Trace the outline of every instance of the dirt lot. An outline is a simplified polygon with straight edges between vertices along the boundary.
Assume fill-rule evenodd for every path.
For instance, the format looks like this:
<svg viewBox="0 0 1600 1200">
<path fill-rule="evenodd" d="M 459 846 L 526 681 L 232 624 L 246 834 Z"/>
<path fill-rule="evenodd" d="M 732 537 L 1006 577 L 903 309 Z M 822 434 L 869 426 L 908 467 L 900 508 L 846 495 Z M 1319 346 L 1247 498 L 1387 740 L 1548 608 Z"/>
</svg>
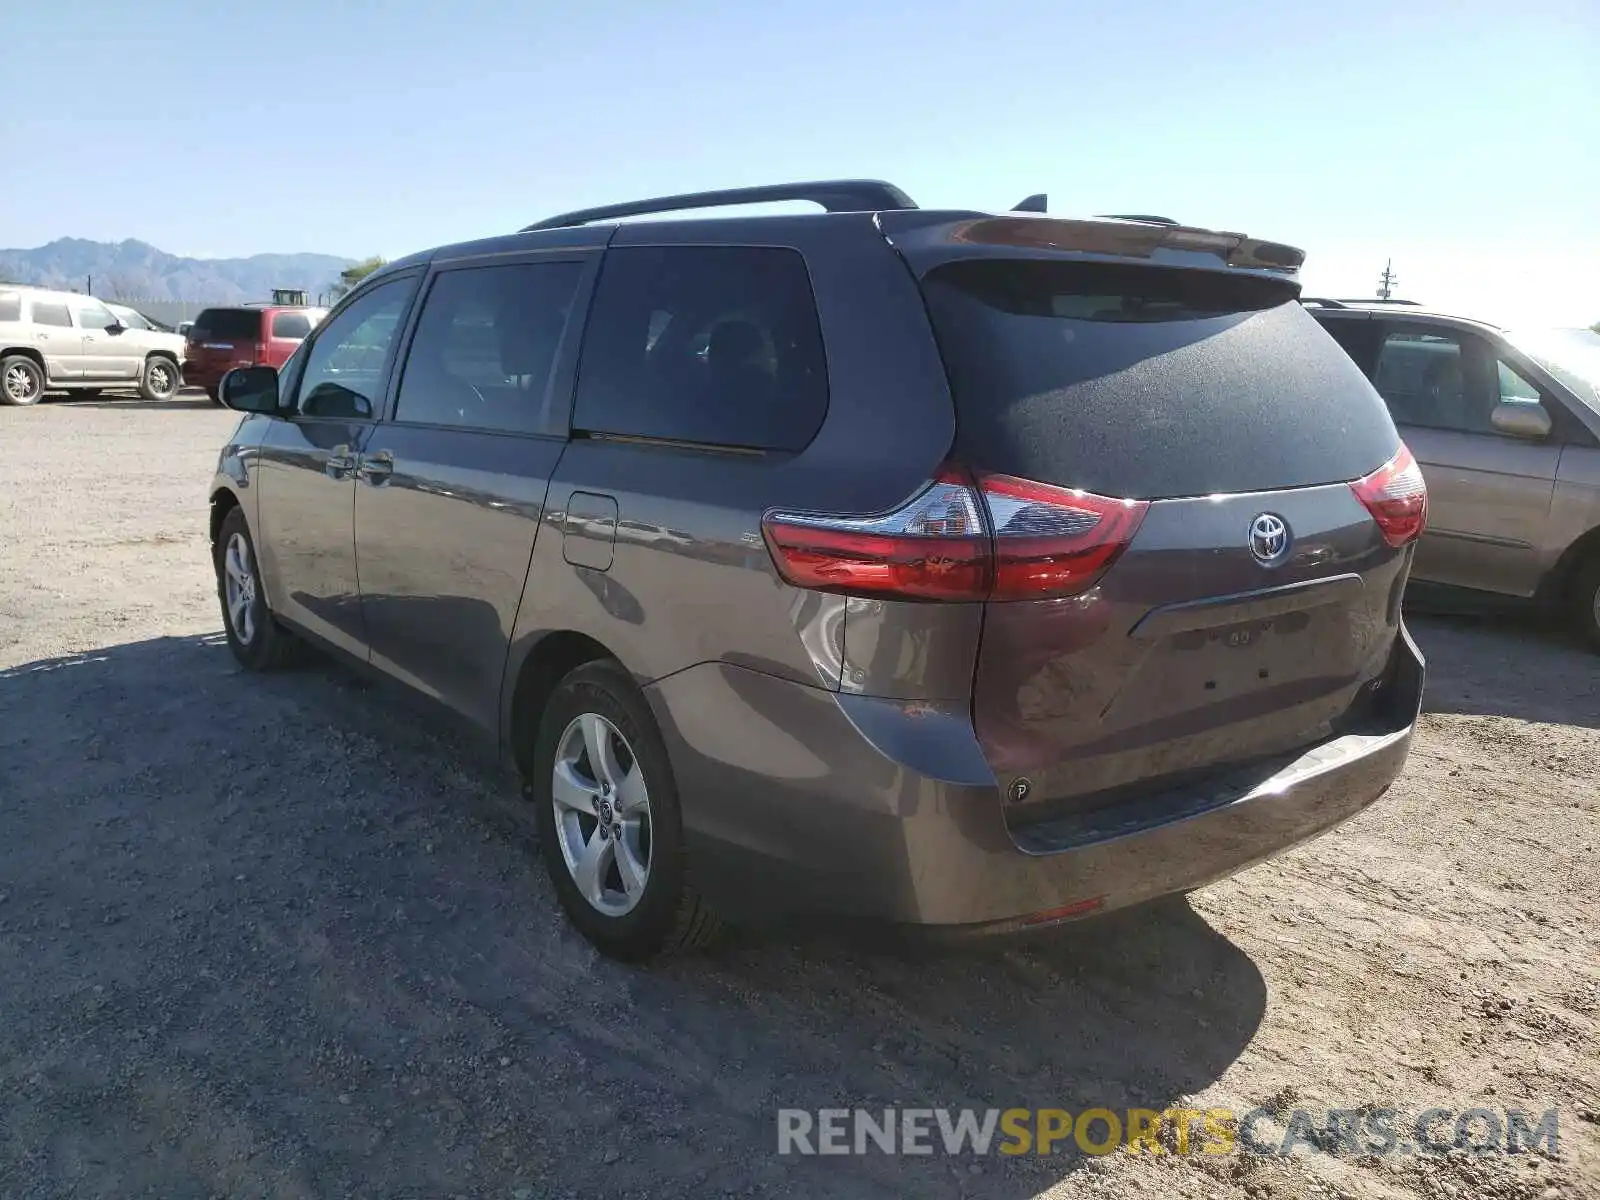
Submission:
<svg viewBox="0 0 1600 1200">
<path fill-rule="evenodd" d="M 1427 712 L 1407 773 L 1383 801 L 1342 830 L 1178 904 L 1089 926 L 1043 946 L 928 959 L 825 944 L 740 938 L 707 957 L 642 971 L 600 960 L 559 920 L 515 789 L 389 694 L 328 665 L 267 679 L 241 675 L 222 644 L 204 536 L 204 486 L 231 419 L 202 400 L 155 406 L 109 399 L 0 411 L 0 1196 L 1051 1196 L 1560 1198 L 1600 1197 L 1600 829 L 1600 661 L 1525 623 L 1416 620 L 1431 667 Z M 1560 1153 L 1474 1158 L 1199 1155 L 778 1158 L 776 1109 L 845 1106 L 1160 1108 L 1183 1103 L 1202 1108 L 1559 1108 Z"/>
</svg>

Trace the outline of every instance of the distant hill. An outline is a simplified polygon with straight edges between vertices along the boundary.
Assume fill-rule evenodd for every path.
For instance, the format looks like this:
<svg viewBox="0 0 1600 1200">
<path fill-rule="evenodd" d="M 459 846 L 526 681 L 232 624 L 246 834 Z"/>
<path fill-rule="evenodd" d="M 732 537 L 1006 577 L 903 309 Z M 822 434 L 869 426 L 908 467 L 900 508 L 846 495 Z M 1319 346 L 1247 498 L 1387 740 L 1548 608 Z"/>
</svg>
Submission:
<svg viewBox="0 0 1600 1200">
<path fill-rule="evenodd" d="M 356 260 L 321 254 L 260 254 L 245 258 L 201 259 L 176 256 L 134 239 L 111 244 L 76 238 L 62 238 L 33 249 L 0 249 L 0 281 L 83 291 L 92 276 L 94 293 L 103 299 L 180 300 L 217 304 L 269 300 L 274 287 L 305 289 L 314 298 L 334 285 L 341 270 Z"/>
</svg>

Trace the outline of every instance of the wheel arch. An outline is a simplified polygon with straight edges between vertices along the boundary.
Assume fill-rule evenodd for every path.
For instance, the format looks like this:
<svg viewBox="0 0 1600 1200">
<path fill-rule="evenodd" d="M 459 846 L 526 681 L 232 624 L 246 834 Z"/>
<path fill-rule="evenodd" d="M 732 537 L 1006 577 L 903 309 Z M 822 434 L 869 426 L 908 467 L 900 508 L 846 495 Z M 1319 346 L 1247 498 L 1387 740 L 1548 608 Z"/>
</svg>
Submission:
<svg viewBox="0 0 1600 1200">
<path fill-rule="evenodd" d="M 28 358 L 38 365 L 48 379 L 48 369 L 42 355 L 35 347 L 27 346 L 0 346 L 0 359 L 17 356 Z"/>
<path fill-rule="evenodd" d="M 505 708 L 502 743 L 511 762 L 525 778 L 529 769 L 535 730 L 541 714 L 562 678 L 585 663 L 606 659 L 619 661 L 611 649 L 593 637 L 575 630 L 565 629 L 545 632 L 530 646 L 517 665 L 515 681 Z"/>
<path fill-rule="evenodd" d="M 1562 553 L 1541 584 L 1538 597 L 1543 604 L 1563 608 L 1574 599 L 1572 592 L 1585 565 L 1600 559 L 1600 525 L 1597 525 L 1573 540 Z"/>
<path fill-rule="evenodd" d="M 209 533 L 211 545 L 215 546 L 223 524 L 229 512 L 236 508 L 242 508 L 242 504 L 235 492 L 226 486 L 213 488 L 210 500 Z"/>
<path fill-rule="evenodd" d="M 21 357 L 30 360 L 39 370 L 46 386 L 52 383 L 49 368 L 42 354 L 37 348 L 30 346 L 6 346 L 0 348 L 0 360 L 11 357 Z"/>
</svg>

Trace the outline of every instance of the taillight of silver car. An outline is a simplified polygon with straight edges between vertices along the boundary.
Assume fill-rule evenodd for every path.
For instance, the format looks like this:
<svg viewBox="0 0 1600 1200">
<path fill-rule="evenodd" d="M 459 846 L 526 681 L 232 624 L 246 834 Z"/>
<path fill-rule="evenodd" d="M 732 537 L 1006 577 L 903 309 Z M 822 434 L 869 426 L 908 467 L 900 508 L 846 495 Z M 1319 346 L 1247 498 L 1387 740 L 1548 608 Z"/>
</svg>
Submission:
<svg viewBox="0 0 1600 1200">
<path fill-rule="evenodd" d="M 1421 471 L 1409 449 L 1402 443 L 1400 450 L 1389 462 L 1349 486 L 1375 520 L 1386 543 L 1392 547 L 1401 547 L 1415 540 L 1425 528 L 1427 511 L 1427 490 Z"/>
<path fill-rule="evenodd" d="M 944 467 L 927 487 L 894 512 L 874 517 L 847 517 L 776 511 L 766 515 L 762 530 L 777 569 L 788 582 L 805 589 L 937 601 L 1034 600 L 1074 595 L 1091 588 L 1134 539 L 1150 502 L 1110 498 L 1003 475 L 973 473 L 959 466 Z"/>
</svg>

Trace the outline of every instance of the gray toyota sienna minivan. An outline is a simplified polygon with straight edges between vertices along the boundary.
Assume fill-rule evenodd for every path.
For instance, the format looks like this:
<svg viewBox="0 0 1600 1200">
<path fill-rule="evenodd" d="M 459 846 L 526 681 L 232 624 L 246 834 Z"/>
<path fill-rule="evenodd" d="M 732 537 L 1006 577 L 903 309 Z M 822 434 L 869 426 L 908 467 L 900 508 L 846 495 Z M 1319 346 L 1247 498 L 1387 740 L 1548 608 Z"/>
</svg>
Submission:
<svg viewBox="0 0 1600 1200">
<path fill-rule="evenodd" d="M 224 451 L 211 493 L 211 537 L 228 642 L 246 668 L 272 668 L 309 641 L 371 666 L 481 726 L 524 777 L 555 889 L 572 922 L 607 953 L 636 959 L 704 943 L 722 923 L 818 917 L 979 933 L 1045 926 L 1203 885 L 1332 827 L 1380 797 L 1403 766 L 1420 701 L 1423 664 L 1402 623 L 1400 599 L 1427 504 L 1420 474 L 1370 383 L 1298 302 L 1298 249 L 1150 218 L 1063 220 L 1040 214 L 920 210 L 891 185 L 848 180 L 682 196 L 567 214 L 507 236 L 439 249 L 390 264 L 345 298 L 284 366 L 230 372 L 221 397 L 245 415 Z M 796 198 L 816 201 L 820 214 L 622 221 L 627 216 Z"/>
</svg>

